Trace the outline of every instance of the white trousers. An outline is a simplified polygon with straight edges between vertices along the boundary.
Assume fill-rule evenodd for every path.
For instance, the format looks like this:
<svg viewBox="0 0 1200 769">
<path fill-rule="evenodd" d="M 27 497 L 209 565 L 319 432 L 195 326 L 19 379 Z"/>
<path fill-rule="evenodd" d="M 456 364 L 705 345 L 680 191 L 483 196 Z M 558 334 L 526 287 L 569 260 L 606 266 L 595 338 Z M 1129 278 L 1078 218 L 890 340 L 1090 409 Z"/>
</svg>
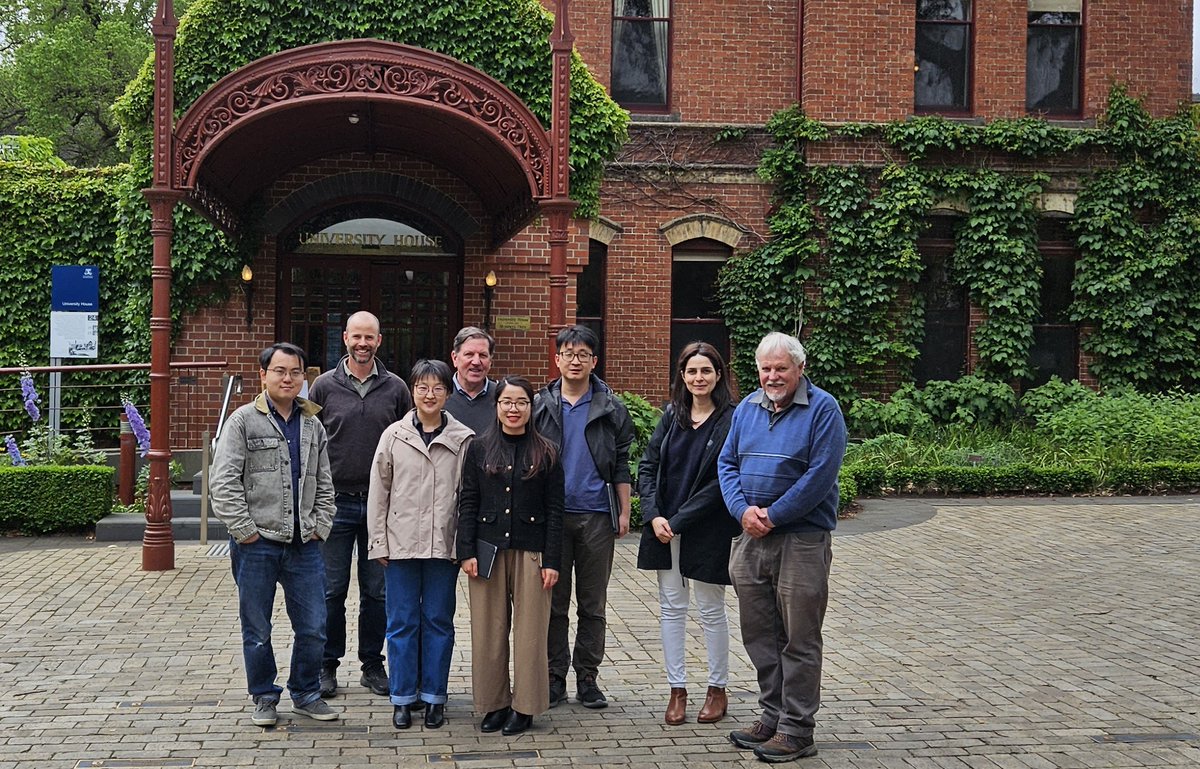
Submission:
<svg viewBox="0 0 1200 769">
<path fill-rule="evenodd" d="M 660 623 L 668 683 L 673 688 L 685 688 L 687 679 L 685 661 L 686 622 L 689 608 L 689 584 L 694 587 L 699 619 L 706 643 L 709 671 L 708 686 L 725 688 L 728 682 L 729 634 L 728 620 L 724 598 L 725 586 L 685 579 L 679 571 L 680 535 L 676 535 L 670 542 L 672 565 L 670 570 L 657 570 L 661 613 Z"/>
</svg>

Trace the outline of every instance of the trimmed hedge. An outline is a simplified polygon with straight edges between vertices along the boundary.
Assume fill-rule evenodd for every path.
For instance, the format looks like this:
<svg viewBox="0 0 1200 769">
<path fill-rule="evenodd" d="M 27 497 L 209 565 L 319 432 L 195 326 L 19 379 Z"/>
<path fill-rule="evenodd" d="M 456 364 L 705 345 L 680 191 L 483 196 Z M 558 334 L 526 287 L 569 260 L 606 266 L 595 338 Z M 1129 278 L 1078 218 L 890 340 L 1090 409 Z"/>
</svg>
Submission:
<svg viewBox="0 0 1200 769">
<path fill-rule="evenodd" d="M 18 530 L 23 534 L 44 534 L 82 529 L 93 525 L 112 510 L 115 468 L 96 466 L 33 466 L 29 467 L 0 467 L 0 530 Z"/>
<path fill-rule="evenodd" d="M 1116 465 L 1110 471 L 1106 484 L 1116 491 L 1139 493 L 1161 493 L 1171 491 L 1195 491 L 1200 489 L 1200 463 L 1185 463 L 1162 462 L 1156 463 Z"/>
<path fill-rule="evenodd" d="M 885 468 L 877 466 L 859 465 L 848 468 L 847 472 L 854 480 L 861 494 L 878 495 L 888 491 L 904 493 L 932 493 L 976 495 L 1036 493 L 1060 494 L 1081 493 L 1096 490 L 1100 484 L 1098 473 L 1088 468 L 1068 467 L 1051 467 L 1041 468 L 1017 464 L 995 467 L 971 466 L 924 466 Z"/>
</svg>

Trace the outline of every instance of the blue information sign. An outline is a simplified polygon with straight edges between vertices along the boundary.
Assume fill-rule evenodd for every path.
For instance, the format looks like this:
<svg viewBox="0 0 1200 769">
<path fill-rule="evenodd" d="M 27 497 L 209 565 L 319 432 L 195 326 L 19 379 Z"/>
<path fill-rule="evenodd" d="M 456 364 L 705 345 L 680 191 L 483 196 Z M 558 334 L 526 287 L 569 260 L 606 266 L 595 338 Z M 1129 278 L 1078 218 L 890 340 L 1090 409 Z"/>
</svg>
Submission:
<svg viewBox="0 0 1200 769">
<path fill-rule="evenodd" d="M 66 312 L 99 312 L 99 271 L 97 266 L 91 265 L 76 266 L 61 265 L 52 267 L 52 282 L 51 311 Z"/>
</svg>

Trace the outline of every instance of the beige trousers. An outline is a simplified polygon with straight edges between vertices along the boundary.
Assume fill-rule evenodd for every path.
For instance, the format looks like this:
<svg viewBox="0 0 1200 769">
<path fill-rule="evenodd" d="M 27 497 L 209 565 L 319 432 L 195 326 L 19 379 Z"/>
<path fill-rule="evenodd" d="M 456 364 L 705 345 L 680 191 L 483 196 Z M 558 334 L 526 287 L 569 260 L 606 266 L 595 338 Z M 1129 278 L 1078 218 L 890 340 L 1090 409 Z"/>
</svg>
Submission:
<svg viewBox="0 0 1200 769">
<path fill-rule="evenodd" d="M 549 705 L 547 653 L 547 633 L 552 592 L 542 589 L 541 553 L 525 551 L 501 550 L 497 554 L 490 579 L 468 578 L 471 627 L 473 700 L 476 712 L 485 713 L 509 707 L 525 715 L 537 715 L 547 710 Z M 510 629 L 515 650 L 512 660 L 513 676 L 510 688 L 509 669 L 510 650 L 509 635 Z"/>
</svg>

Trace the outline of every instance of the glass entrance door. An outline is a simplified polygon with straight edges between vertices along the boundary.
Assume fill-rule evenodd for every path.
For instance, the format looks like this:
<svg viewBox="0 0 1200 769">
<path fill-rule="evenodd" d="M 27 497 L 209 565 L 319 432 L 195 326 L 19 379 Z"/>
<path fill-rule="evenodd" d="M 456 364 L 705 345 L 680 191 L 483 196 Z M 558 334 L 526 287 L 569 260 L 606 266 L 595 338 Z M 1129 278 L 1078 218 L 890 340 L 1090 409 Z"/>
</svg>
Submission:
<svg viewBox="0 0 1200 769">
<path fill-rule="evenodd" d="M 378 356 L 391 371 L 406 379 L 413 362 L 421 358 L 448 359 L 453 337 L 460 325 L 460 264 L 455 258 L 374 260 L 337 255 L 304 255 L 286 257 L 281 275 L 281 326 L 284 338 L 301 346 L 309 355 L 311 364 L 328 371 L 346 354 L 341 338 L 347 318 L 356 311 L 368 310 L 381 319 L 382 343 Z"/>
</svg>

